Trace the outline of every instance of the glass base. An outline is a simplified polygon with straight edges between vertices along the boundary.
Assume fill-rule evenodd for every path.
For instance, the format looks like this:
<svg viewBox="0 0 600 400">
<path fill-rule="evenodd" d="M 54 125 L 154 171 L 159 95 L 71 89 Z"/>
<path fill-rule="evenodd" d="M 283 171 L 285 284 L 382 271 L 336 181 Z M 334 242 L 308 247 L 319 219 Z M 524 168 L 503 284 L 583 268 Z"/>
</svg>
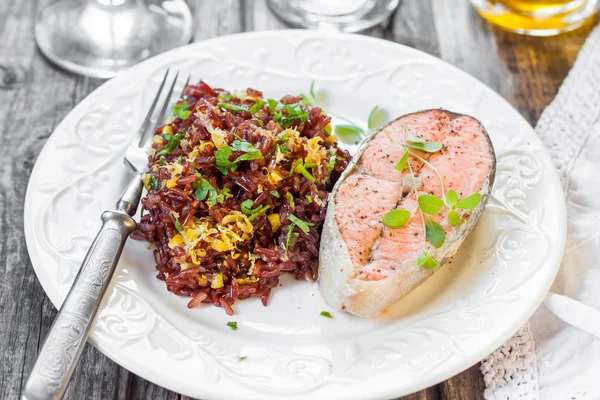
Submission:
<svg viewBox="0 0 600 400">
<path fill-rule="evenodd" d="M 472 0 L 473 5 L 482 17 L 491 23 L 511 32 L 534 36 L 552 36 L 579 28 L 594 20 L 600 6 L 600 0 L 490 0 Z"/>
<path fill-rule="evenodd" d="M 78 0 L 61 0 L 47 6 L 41 10 L 35 28 L 35 36 L 37 44 L 42 53 L 52 62 L 65 69 L 78 74 L 100 78 L 111 78 L 119 72 L 151 56 L 182 45 L 189 43 L 192 37 L 192 19 L 189 6 L 182 0 L 92 0 L 85 2 Z"/>
<path fill-rule="evenodd" d="M 293 26 L 307 28 L 331 30 L 347 32 L 356 32 L 370 28 L 387 20 L 399 4 L 399 0 L 272 0 L 268 0 L 267 4 L 277 17 Z"/>
</svg>

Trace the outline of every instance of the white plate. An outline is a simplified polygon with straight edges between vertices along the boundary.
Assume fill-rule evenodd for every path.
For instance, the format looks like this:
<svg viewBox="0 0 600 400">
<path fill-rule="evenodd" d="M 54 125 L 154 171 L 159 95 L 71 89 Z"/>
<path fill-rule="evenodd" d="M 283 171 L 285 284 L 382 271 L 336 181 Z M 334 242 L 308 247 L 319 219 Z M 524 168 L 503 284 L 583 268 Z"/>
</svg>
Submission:
<svg viewBox="0 0 600 400">
<path fill-rule="evenodd" d="M 490 133 L 499 159 L 494 193 L 480 222 L 453 260 L 381 318 L 368 320 L 335 311 L 333 320 L 318 315 L 328 308 L 319 294 L 317 285 L 285 278 L 274 291 L 266 308 L 255 298 L 238 303 L 233 318 L 213 306 L 187 310 L 188 298 L 180 298 L 166 291 L 164 282 L 157 280 L 151 253 L 142 242 L 129 241 L 91 333 L 90 341 L 105 354 L 132 372 L 171 390 L 202 399 L 278 399 L 282 398 L 383 399 L 407 394 L 442 381 L 476 363 L 510 337 L 537 308 L 555 277 L 565 242 L 565 207 L 561 187 L 554 167 L 531 127 L 505 100 L 477 80 L 436 58 L 400 45 L 367 37 L 296 30 L 252 33 L 223 37 L 186 46 L 147 60 L 103 85 L 79 104 L 58 126 L 40 154 L 30 179 L 25 206 L 25 230 L 29 252 L 38 277 L 51 300 L 58 308 L 100 223 L 100 212 L 113 206 L 128 178 L 121 159 L 129 138 L 139 124 L 167 65 L 218 87 L 243 89 L 251 85 L 271 97 L 308 91 L 311 80 L 326 96 L 325 109 L 364 125 L 370 109 L 376 104 L 386 109 L 390 118 L 423 109 L 440 107 L 479 118 Z M 227 321 L 238 321 L 237 332 L 226 326 Z"/>
</svg>

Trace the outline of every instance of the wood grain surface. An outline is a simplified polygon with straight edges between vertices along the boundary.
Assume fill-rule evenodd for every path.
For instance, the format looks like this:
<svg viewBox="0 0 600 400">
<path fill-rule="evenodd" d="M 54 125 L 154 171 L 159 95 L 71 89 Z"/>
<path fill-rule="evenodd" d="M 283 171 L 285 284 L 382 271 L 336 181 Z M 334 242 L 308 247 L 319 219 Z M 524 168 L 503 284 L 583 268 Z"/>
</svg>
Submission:
<svg viewBox="0 0 600 400">
<path fill-rule="evenodd" d="M 78 102 L 104 81 L 69 74 L 49 64 L 36 48 L 33 36 L 34 21 L 38 10 L 46 4 L 47 0 L 0 0 L 0 147 L 2 154 L 0 165 L 0 352 L 2 357 L 0 380 L 0 399 L 18 399 L 23 385 L 56 312 L 36 278 L 26 250 L 23 226 L 23 206 L 26 187 L 35 159 L 54 128 Z M 364 33 L 369 35 L 404 44 L 437 56 L 471 74 L 490 86 L 511 102 L 534 125 L 545 106 L 552 100 L 573 62 L 591 27 L 554 38 L 530 38 L 507 33 L 490 26 L 475 13 L 467 0 L 402 0 L 399 8 L 388 23 Z M 65 399 L 188 399 L 144 380 L 120 367 L 91 346 L 87 346 L 67 391 Z M 196 19 L 194 41 L 243 31 L 287 28 L 266 9 L 265 0 L 191 0 Z M 471 368 L 440 384 L 404 398 L 412 400 L 465 399 L 481 399 L 484 387 L 478 364 Z"/>
</svg>

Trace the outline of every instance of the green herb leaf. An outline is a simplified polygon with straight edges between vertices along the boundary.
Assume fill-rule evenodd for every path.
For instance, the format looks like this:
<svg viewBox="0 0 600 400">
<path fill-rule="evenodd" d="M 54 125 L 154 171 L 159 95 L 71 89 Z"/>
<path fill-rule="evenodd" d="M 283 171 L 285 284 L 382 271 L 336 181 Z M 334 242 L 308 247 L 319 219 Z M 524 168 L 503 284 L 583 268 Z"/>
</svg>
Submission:
<svg viewBox="0 0 600 400">
<path fill-rule="evenodd" d="M 164 164 L 166 163 L 166 159 L 165 159 L 164 155 L 161 155 L 158 161 L 156 161 L 160 164 Z"/>
<path fill-rule="evenodd" d="M 467 210 L 476 208 L 480 203 L 482 198 L 481 194 L 479 193 L 475 193 L 459 201 L 458 202 L 455 207 L 458 208 Z"/>
<path fill-rule="evenodd" d="M 461 217 L 459 213 L 455 210 L 453 209 L 448 212 L 448 220 L 451 226 L 455 227 L 460 223 Z"/>
<path fill-rule="evenodd" d="M 233 111 L 246 112 L 250 111 L 247 108 L 228 103 L 218 103 L 217 105 L 222 108 L 228 110 Z"/>
<path fill-rule="evenodd" d="M 307 179 L 312 183 L 316 182 L 315 181 L 315 179 L 305 167 L 304 165 L 300 164 L 297 168 L 303 176 Z"/>
<path fill-rule="evenodd" d="M 157 189 L 159 188 L 159 181 L 152 175 L 150 175 L 149 182 L 151 187 L 156 190 Z"/>
<path fill-rule="evenodd" d="M 439 248 L 444 244 L 445 240 L 445 234 L 444 230 L 442 226 L 436 222 L 428 218 L 426 225 L 426 238 L 434 247 Z"/>
<path fill-rule="evenodd" d="M 414 149 L 419 150 L 430 153 L 434 153 L 438 151 L 443 147 L 442 143 L 436 142 L 432 142 L 416 143 L 410 142 L 406 145 Z"/>
<path fill-rule="evenodd" d="M 457 192 L 454 190 L 450 190 L 446 193 L 446 197 L 445 199 L 446 203 L 450 208 L 454 208 L 458 201 L 459 200 Z"/>
<path fill-rule="evenodd" d="M 248 356 L 240 356 L 239 359 L 241 361 L 245 360 L 247 357 Z"/>
<path fill-rule="evenodd" d="M 430 215 L 434 215 L 438 213 L 444 204 L 442 200 L 435 196 L 426 194 L 418 196 L 418 201 L 419 207 L 424 213 Z"/>
<path fill-rule="evenodd" d="M 335 150 L 332 149 L 330 157 L 328 163 L 327 167 L 327 171 L 331 173 L 334 170 L 337 158 Z"/>
<path fill-rule="evenodd" d="M 313 106 L 313 103 L 310 98 L 302 93 L 301 92 L 300 97 L 302 98 L 301 103 L 309 106 Z"/>
<path fill-rule="evenodd" d="M 312 98 L 312 99 L 316 100 L 316 98 L 314 90 L 315 81 L 313 80 L 312 79 L 310 86 L 309 93 Z"/>
<path fill-rule="evenodd" d="M 408 158 L 409 154 L 408 151 L 406 151 L 400 160 L 395 166 L 394 169 L 398 170 L 399 171 L 403 171 L 406 167 L 408 162 Z"/>
<path fill-rule="evenodd" d="M 221 92 L 220 94 L 219 92 L 218 98 L 222 99 L 226 101 L 228 101 L 232 99 L 232 95 L 230 93 L 226 92 Z"/>
<path fill-rule="evenodd" d="M 426 143 L 426 140 L 423 139 L 419 137 L 412 135 L 408 135 L 406 139 L 408 142 L 417 143 Z"/>
<path fill-rule="evenodd" d="M 173 114 L 180 118 L 180 119 L 185 120 L 191 115 L 191 111 L 188 110 L 188 104 L 186 99 L 184 97 L 181 102 L 176 104 L 172 106 L 172 110 Z"/>
<path fill-rule="evenodd" d="M 322 311 L 320 314 L 321 316 L 332 319 L 333 317 L 330 313 L 326 311 Z"/>
<path fill-rule="evenodd" d="M 279 192 L 276 190 L 272 190 L 274 191 L 270 191 L 270 194 L 275 197 L 278 198 L 280 197 Z"/>
<path fill-rule="evenodd" d="M 286 195 L 285 195 L 291 208 L 293 209 L 295 208 L 294 199 L 291 193 L 287 192 Z"/>
<path fill-rule="evenodd" d="M 264 214 L 270 207 L 269 205 L 263 205 L 263 206 L 258 208 L 254 210 L 253 214 L 248 217 L 248 220 L 251 221 L 260 216 Z"/>
<path fill-rule="evenodd" d="M 175 220 L 175 224 L 174 224 L 177 230 L 177 231 L 181 233 L 183 229 L 180 222 L 177 220 Z"/>
<path fill-rule="evenodd" d="M 308 234 L 310 230 L 309 228 L 310 226 L 314 226 L 314 223 L 312 223 L 306 222 L 298 218 L 292 214 L 289 214 L 288 217 L 289 220 L 293 222 L 291 223 L 294 224 L 300 228 L 305 234 Z"/>
<path fill-rule="evenodd" d="M 261 159 L 264 157 L 260 151 L 256 151 L 258 152 L 253 152 L 244 154 L 238 157 L 235 161 L 235 163 L 242 161 L 247 161 Z"/>
<path fill-rule="evenodd" d="M 298 166 L 302 163 L 302 159 L 298 159 L 293 162 L 291 167 L 290 170 L 290 175 L 293 175 L 295 172 Z"/>
<path fill-rule="evenodd" d="M 143 206 L 140 208 L 140 219 L 143 217 L 144 213 L 145 210 Z"/>
<path fill-rule="evenodd" d="M 183 156 L 181 155 L 180 155 L 177 160 L 177 163 L 180 164 L 181 164 L 183 160 Z"/>
<path fill-rule="evenodd" d="M 238 329 L 237 326 L 237 322 L 228 322 L 227 325 L 228 326 L 233 330 L 234 330 L 234 331 Z"/>
<path fill-rule="evenodd" d="M 328 136 L 331 135 L 332 131 L 331 127 L 329 126 L 325 126 L 327 127 L 323 128 L 324 131 Z"/>
<path fill-rule="evenodd" d="M 225 146 L 220 149 L 214 152 L 215 157 L 216 161 L 216 166 L 223 175 L 227 175 L 229 172 L 229 170 L 234 171 L 237 169 L 237 165 L 229 160 L 229 158 L 233 152 L 229 146 Z"/>
<path fill-rule="evenodd" d="M 162 152 L 156 153 L 160 155 L 169 154 L 179 146 L 180 142 L 186 136 L 185 132 L 180 134 L 172 135 L 164 134 L 163 137 L 165 137 L 168 141 L 166 147 L 161 151 Z M 160 154 L 164 152 L 164 154 Z"/>
<path fill-rule="evenodd" d="M 268 104 L 269 110 L 273 115 L 273 120 L 280 123 L 283 128 L 288 128 L 294 125 L 299 125 L 305 123 L 308 118 L 308 113 L 299 103 L 291 104 L 284 104 L 272 99 L 268 99 Z"/>
<path fill-rule="evenodd" d="M 223 194 L 224 199 L 228 199 L 233 197 L 233 195 L 228 187 L 224 187 L 221 193 Z"/>
<path fill-rule="evenodd" d="M 397 209 L 389 211 L 383 216 L 382 221 L 385 225 L 393 229 L 397 229 L 405 225 L 409 220 L 411 216 L 411 212 L 407 210 Z"/>
<path fill-rule="evenodd" d="M 260 99 L 255 102 L 255 103 L 249 110 L 250 113 L 254 115 L 255 114 L 262 109 L 267 102 L 261 99 Z"/>
<path fill-rule="evenodd" d="M 385 119 L 385 111 L 377 106 L 375 106 L 371 111 L 368 118 L 368 129 L 373 130 L 374 130 L 380 127 L 384 123 Z"/>
<path fill-rule="evenodd" d="M 434 269 L 438 264 L 424 249 L 422 253 L 418 258 L 417 261 L 417 266 L 423 266 L 424 269 L 429 270 Z"/>
<path fill-rule="evenodd" d="M 210 192 L 216 192 L 216 189 L 206 180 L 201 176 L 198 173 L 197 175 L 199 179 L 194 185 L 195 189 L 195 196 L 197 200 L 201 201 L 205 199 L 209 193 Z"/>
<path fill-rule="evenodd" d="M 289 225 L 288 232 L 286 238 L 286 242 L 285 255 L 287 259 L 288 257 L 288 251 L 291 246 L 292 246 L 293 238 L 299 236 L 299 234 L 294 232 L 295 223 L 293 222 Z"/>
<path fill-rule="evenodd" d="M 312 196 L 308 195 L 305 196 L 305 197 L 308 202 L 311 203 L 313 202 L 313 200 Z"/>
<path fill-rule="evenodd" d="M 240 204 L 241 210 L 244 214 L 249 215 L 250 215 L 253 213 L 252 209 L 254 204 L 253 200 L 249 199 L 247 199 Z"/>
<path fill-rule="evenodd" d="M 364 134 L 364 130 L 358 126 L 352 125 L 343 124 L 341 125 L 336 125 L 334 129 L 335 133 L 337 134 L 339 138 L 345 141 L 353 141 L 360 140 L 360 137 Z"/>
<path fill-rule="evenodd" d="M 209 207 L 211 207 L 218 203 L 222 203 L 224 199 L 223 195 L 218 193 L 216 189 L 212 191 L 209 191 L 209 196 L 206 202 Z"/>
</svg>

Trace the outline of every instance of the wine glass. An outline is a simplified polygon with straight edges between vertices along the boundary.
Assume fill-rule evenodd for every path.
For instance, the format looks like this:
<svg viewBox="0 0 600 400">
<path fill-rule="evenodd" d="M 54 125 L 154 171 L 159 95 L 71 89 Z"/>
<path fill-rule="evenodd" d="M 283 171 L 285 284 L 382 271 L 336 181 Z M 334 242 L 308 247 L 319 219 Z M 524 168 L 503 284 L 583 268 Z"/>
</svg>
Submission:
<svg viewBox="0 0 600 400">
<path fill-rule="evenodd" d="M 35 28 L 35 36 L 37 44 L 43 54 L 52 62 L 70 71 L 83 75 L 100 78 L 109 78 L 121 71 L 151 56 L 188 43 L 192 36 L 192 17 L 188 5 L 182 0 L 58 0 L 43 8 L 39 13 Z"/>
<path fill-rule="evenodd" d="M 280 0 L 268 0 L 268 6 L 278 17 L 294 26 L 312 28 L 334 30 L 348 32 L 355 32 L 363 30 L 384 22 L 392 13 L 399 4 L 399 0 Z"/>
</svg>

